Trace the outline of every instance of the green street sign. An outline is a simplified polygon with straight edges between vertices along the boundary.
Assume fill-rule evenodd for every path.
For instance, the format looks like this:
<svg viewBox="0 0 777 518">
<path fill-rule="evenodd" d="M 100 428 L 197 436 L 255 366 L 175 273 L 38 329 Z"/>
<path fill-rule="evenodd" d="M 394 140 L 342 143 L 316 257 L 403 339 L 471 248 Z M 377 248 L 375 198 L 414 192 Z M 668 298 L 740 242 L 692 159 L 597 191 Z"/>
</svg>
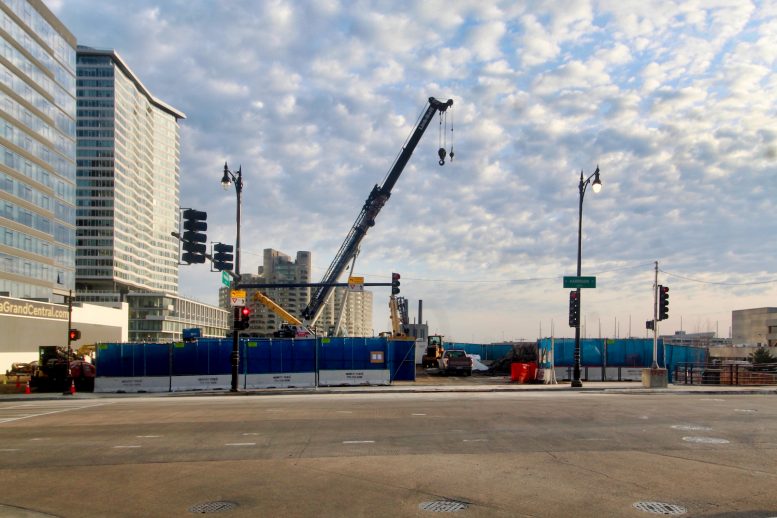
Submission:
<svg viewBox="0 0 777 518">
<path fill-rule="evenodd" d="M 230 276 L 227 271 L 222 271 L 222 284 L 227 287 L 231 286 L 230 285 Z"/>
<path fill-rule="evenodd" d="M 573 276 L 563 276 L 563 288 L 596 288 L 596 277 L 592 276 L 583 276 L 579 277 Z"/>
</svg>

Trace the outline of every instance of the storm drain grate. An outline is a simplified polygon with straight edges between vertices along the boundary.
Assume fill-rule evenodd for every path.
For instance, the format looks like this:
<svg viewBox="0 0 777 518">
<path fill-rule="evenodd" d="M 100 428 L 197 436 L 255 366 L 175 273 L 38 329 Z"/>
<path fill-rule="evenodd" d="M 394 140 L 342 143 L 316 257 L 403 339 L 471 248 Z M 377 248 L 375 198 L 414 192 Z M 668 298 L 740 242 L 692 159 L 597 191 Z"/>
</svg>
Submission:
<svg viewBox="0 0 777 518">
<path fill-rule="evenodd" d="M 440 500 L 436 501 L 432 501 L 419 504 L 421 510 L 433 512 L 457 512 L 466 509 L 469 505 L 465 502 L 450 500 Z"/>
<path fill-rule="evenodd" d="M 226 501 L 215 501 L 213 502 L 207 502 L 195 505 L 188 509 L 189 512 L 198 514 L 215 513 L 230 511 L 237 507 L 237 503 Z"/>
<path fill-rule="evenodd" d="M 651 502 L 641 501 L 633 504 L 634 508 L 641 511 L 655 514 L 668 515 L 681 515 L 687 513 L 687 509 L 677 505 L 659 502 Z"/>
</svg>

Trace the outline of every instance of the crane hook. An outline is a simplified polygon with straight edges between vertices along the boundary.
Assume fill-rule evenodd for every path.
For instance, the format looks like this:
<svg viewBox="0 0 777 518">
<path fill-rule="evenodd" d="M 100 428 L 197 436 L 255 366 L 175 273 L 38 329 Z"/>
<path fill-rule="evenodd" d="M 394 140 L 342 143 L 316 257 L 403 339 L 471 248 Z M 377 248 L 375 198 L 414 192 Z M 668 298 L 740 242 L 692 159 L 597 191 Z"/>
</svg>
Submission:
<svg viewBox="0 0 777 518">
<path fill-rule="evenodd" d="M 439 161 L 439 165 L 442 166 L 445 164 L 445 160 L 446 152 L 445 148 L 441 147 L 438 151 L 438 155 L 440 159 Z"/>
<path fill-rule="evenodd" d="M 452 162 L 454 158 L 454 153 L 452 148 L 449 154 L 449 157 Z"/>
</svg>

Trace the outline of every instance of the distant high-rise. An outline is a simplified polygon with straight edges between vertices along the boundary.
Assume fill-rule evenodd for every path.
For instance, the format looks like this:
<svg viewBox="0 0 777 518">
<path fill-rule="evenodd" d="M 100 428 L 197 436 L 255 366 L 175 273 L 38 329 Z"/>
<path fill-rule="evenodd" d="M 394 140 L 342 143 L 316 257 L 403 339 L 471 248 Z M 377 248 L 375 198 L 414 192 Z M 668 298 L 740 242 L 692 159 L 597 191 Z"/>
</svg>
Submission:
<svg viewBox="0 0 777 518">
<path fill-rule="evenodd" d="M 75 206 L 76 166 L 75 162 L 76 80 L 76 39 L 40 0 L 4 0 L 0 5 L 0 36 L 2 43 L 0 70 L 0 150 L 2 156 L 0 163 L 0 295 L 53 301 L 52 289 L 73 289 L 75 285 Z"/>
<path fill-rule="evenodd" d="M 169 234 L 179 226 L 179 173 L 180 153 L 178 120 L 185 118 L 184 114 L 154 97 L 115 51 L 78 46 L 77 57 L 77 177 L 78 181 L 77 206 L 76 288 L 80 300 L 103 303 L 116 303 L 123 293 L 131 291 L 178 292 L 178 242 Z"/>
<path fill-rule="evenodd" d="M 370 336 L 372 332 L 372 293 L 368 291 L 350 292 L 345 300 L 346 287 L 339 287 L 334 290 L 333 295 L 324 307 L 315 326 L 318 333 L 324 336 L 335 323 L 342 309 L 341 327 L 348 336 Z M 311 282 L 311 253 L 307 251 L 298 251 L 295 259 L 274 249 L 264 249 L 263 265 L 258 268 L 258 275 L 243 274 L 241 282 L 247 284 L 253 283 L 270 284 L 303 284 Z M 256 290 L 249 288 L 247 292 L 247 304 L 252 310 L 249 329 L 243 333 L 259 336 L 270 336 L 282 326 L 283 319 L 255 299 L 254 294 Z M 301 288 L 264 288 L 259 290 L 289 313 L 300 319 L 302 312 L 310 301 L 311 287 Z M 221 288 L 220 293 L 220 305 L 228 310 L 229 298 L 229 288 Z"/>
</svg>

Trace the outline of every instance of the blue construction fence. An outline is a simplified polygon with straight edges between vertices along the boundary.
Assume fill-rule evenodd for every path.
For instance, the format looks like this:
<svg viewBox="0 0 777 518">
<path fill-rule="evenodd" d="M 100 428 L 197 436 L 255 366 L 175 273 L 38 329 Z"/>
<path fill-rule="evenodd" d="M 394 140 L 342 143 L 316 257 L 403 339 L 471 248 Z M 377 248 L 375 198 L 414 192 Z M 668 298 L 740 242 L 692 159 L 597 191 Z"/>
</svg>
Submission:
<svg viewBox="0 0 777 518">
<path fill-rule="evenodd" d="M 509 354 L 513 350 L 513 346 L 510 344 L 479 344 L 469 343 L 445 342 L 445 349 L 463 349 L 468 354 L 475 355 L 479 355 L 481 360 L 492 361 L 500 360 Z"/>
<path fill-rule="evenodd" d="M 653 361 L 653 339 L 592 339 L 580 339 L 580 367 L 605 367 L 650 368 Z M 659 338 L 657 346 L 657 362 L 660 367 L 666 367 L 669 375 L 669 382 L 673 382 L 672 375 L 675 365 L 688 362 L 705 364 L 707 360 L 707 348 L 666 344 Z M 571 338 L 555 339 L 545 338 L 538 341 L 540 368 L 550 368 L 551 358 L 555 367 L 572 367 L 574 363 L 575 340 Z"/>
<path fill-rule="evenodd" d="M 322 371 L 353 372 L 387 371 L 388 381 L 415 381 L 414 341 L 391 341 L 384 337 L 367 338 L 258 339 L 254 338 L 242 338 L 239 343 L 240 357 L 239 372 L 242 376 L 270 374 L 274 375 L 308 373 L 318 373 Z M 159 343 L 111 343 L 97 345 L 95 362 L 98 378 L 148 378 L 215 377 L 231 375 L 231 358 L 233 343 L 231 338 L 219 339 L 199 339 L 189 342 Z"/>
</svg>

